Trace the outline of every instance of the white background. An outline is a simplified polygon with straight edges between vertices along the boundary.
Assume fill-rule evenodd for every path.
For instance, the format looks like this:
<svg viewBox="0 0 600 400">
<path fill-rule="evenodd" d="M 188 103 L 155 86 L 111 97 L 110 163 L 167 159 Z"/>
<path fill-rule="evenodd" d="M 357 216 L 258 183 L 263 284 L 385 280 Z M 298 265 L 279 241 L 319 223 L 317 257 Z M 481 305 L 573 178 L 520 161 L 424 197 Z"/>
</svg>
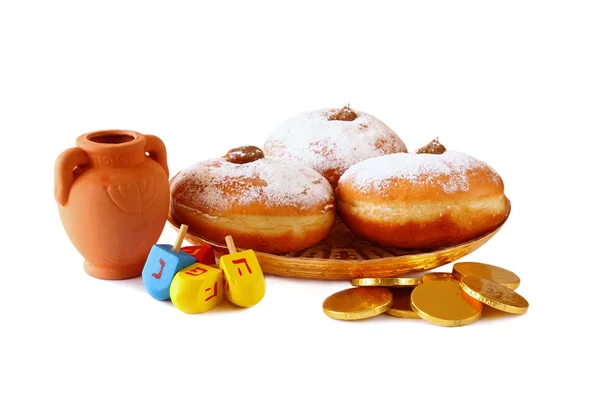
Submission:
<svg viewBox="0 0 600 400">
<path fill-rule="evenodd" d="M 13 1 L 0 4 L 0 121 L 3 212 L 0 321 L 0 398 L 169 398 L 388 398 L 544 398 L 549 395 L 573 398 L 597 398 L 598 316 L 598 197 L 591 194 L 598 184 L 600 149 L 600 16 L 598 2 L 563 1 L 445 2 L 248 2 L 41 2 Z M 412 151 L 438 136 L 448 148 L 468 153 L 489 163 L 504 179 L 505 191 L 513 206 L 509 221 L 488 244 L 463 260 L 489 262 L 515 271 L 523 281 L 518 291 L 532 304 L 526 316 L 488 315 L 468 327 L 443 328 L 420 321 L 383 316 L 361 322 L 343 322 L 327 318 L 320 309 L 324 299 L 350 282 L 321 282 L 267 277 L 267 297 L 253 309 L 225 307 L 206 314 L 186 315 L 146 294 L 139 280 L 112 282 L 90 278 L 82 269 L 82 260 L 62 229 L 53 196 L 53 160 L 82 133 L 117 127 L 155 134 L 165 141 L 172 174 L 201 159 L 222 155 L 230 148 L 246 144 L 262 145 L 265 138 L 285 118 L 310 109 L 348 104 L 378 117 L 399 134 Z M 176 232 L 166 226 L 160 242 L 172 243 Z"/>
</svg>

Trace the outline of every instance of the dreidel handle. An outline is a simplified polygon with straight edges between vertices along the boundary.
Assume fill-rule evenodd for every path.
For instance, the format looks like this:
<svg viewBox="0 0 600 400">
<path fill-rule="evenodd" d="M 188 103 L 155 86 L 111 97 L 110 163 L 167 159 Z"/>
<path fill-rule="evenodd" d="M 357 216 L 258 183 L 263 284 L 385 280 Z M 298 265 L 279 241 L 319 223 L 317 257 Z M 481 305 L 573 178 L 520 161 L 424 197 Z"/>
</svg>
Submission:
<svg viewBox="0 0 600 400">
<path fill-rule="evenodd" d="M 184 224 L 183 223 L 180 227 L 179 233 L 177 238 L 172 248 L 172 249 L 175 253 L 179 253 L 182 244 L 188 229 L 188 226 Z"/>
<path fill-rule="evenodd" d="M 229 235 L 225 237 L 225 239 L 229 253 L 232 254 L 238 253 L 237 252 L 237 248 L 236 250 L 235 244 L 233 240 L 232 236 Z"/>
</svg>

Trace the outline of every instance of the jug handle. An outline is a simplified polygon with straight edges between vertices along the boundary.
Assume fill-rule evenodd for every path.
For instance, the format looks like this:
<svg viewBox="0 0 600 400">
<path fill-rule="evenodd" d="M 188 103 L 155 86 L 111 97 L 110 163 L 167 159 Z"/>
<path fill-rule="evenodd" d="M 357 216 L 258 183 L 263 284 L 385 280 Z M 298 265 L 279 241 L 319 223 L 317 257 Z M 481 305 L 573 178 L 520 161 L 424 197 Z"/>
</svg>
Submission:
<svg viewBox="0 0 600 400">
<path fill-rule="evenodd" d="M 76 167 L 88 165 L 90 162 L 89 158 L 83 150 L 77 147 L 76 147 L 65 150 L 58 156 L 55 163 L 54 178 L 54 196 L 56 201 L 62 206 L 63 206 L 67 203 L 71 187 L 76 177 L 74 171 Z"/>
<path fill-rule="evenodd" d="M 162 140 L 156 136 L 147 134 L 149 135 L 144 135 L 146 138 L 146 144 L 145 151 L 149 154 L 150 158 L 156 162 L 162 167 L 166 174 L 168 179 L 169 175 L 169 171 L 168 167 L 167 160 L 166 148 Z"/>
</svg>

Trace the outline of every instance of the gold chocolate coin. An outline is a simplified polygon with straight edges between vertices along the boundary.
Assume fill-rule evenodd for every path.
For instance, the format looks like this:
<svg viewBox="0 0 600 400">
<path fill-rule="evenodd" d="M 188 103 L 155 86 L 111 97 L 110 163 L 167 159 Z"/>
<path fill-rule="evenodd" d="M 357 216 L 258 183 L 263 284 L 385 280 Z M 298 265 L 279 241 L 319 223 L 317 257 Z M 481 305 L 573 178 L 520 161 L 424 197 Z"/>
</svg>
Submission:
<svg viewBox="0 0 600 400">
<path fill-rule="evenodd" d="M 335 319 L 348 320 L 356 320 L 370 318 L 385 312 L 391 307 L 393 296 L 389 289 L 379 287 L 357 287 L 340 291 L 326 298 L 323 304 L 323 309 L 326 315 Z"/>
<path fill-rule="evenodd" d="M 496 282 L 510 289 L 516 289 L 520 283 L 520 278 L 514 273 L 510 271 L 493 265 L 475 262 L 461 262 L 454 264 L 452 273 L 456 279 L 460 281 L 464 276 L 476 276 Z"/>
<path fill-rule="evenodd" d="M 401 287 L 399 288 L 392 288 L 393 299 L 391 307 L 387 312 L 387 314 L 397 317 L 401 318 L 418 319 L 420 318 L 414 311 L 411 306 L 411 294 L 414 288 L 410 287 Z"/>
<path fill-rule="evenodd" d="M 465 294 L 458 282 L 450 280 L 443 281 L 430 281 L 417 286 L 413 291 L 411 295 L 411 305 L 413 310 L 423 319 L 435 324 L 448 327 L 461 326 L 467 325 L 473 323 L 481 316 L 482 306 L 480 302 Z"/>
<path fill-rule="evenodd" d="M 366 278 L 352 279 L 352 286 L 374 286 L 397 287 L 407 286 L 412 287 L 417 286 L 421 284 L 421 280 L 420 277 L 415 277 L 408 276 L 404 277 L 384 278 Z"/>
<path fill-rule="evenodd" d="M 431 281 L 441 281 L 452 280 L 456 281 L 456 278 L 451 274 L 453 273 L 445 272 L 431 272 L 433 273 L 428 273 L 421 276 L 421 279 L 422 283 L 423 283 Z"/>
<path fill-rule="evenodd" d="M 507 288 L 496 282 L 483 278 L 475 276 L 464 276 L 460 283 L 460 287 L 471 297 L 489 306 L 505 312 L 517 314 L 525 314 L 530 304 L 522 296 L 512 290 Z"/>
</svg>

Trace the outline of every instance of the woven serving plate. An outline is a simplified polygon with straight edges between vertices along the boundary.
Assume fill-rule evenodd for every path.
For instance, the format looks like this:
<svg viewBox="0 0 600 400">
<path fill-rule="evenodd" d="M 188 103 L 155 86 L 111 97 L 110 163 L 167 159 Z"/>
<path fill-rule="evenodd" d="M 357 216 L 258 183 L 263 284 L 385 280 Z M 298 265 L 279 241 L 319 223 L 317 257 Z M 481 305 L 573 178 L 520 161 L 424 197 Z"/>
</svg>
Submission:
<svg viewBox="0 0 600 400">
<path fill-rule="evenodd" d="M 333 229 L 326 238 L 311 248 L 295 252 L 277 255 L 259 252 L 255 252 L 264 273 L 287 277 L 327 280 L 344 280 L 369 277 L 392 277 L 438 267 L 450 263 L 475 251 L 492 238 L 499 230 L 506 220 L 497 228 L 473 240 L 454 246 L 422 252 L 377 245 L 355 236 L 338 218 Z M 212 244 L 218 256 L 228 253 L 224 244 L 211 243 L 193 232 L 187 231 L 186 240 L 195 245 Z M 178 231 L 180 224 L 169 215 L 168 222 Z"/>
</svg>

